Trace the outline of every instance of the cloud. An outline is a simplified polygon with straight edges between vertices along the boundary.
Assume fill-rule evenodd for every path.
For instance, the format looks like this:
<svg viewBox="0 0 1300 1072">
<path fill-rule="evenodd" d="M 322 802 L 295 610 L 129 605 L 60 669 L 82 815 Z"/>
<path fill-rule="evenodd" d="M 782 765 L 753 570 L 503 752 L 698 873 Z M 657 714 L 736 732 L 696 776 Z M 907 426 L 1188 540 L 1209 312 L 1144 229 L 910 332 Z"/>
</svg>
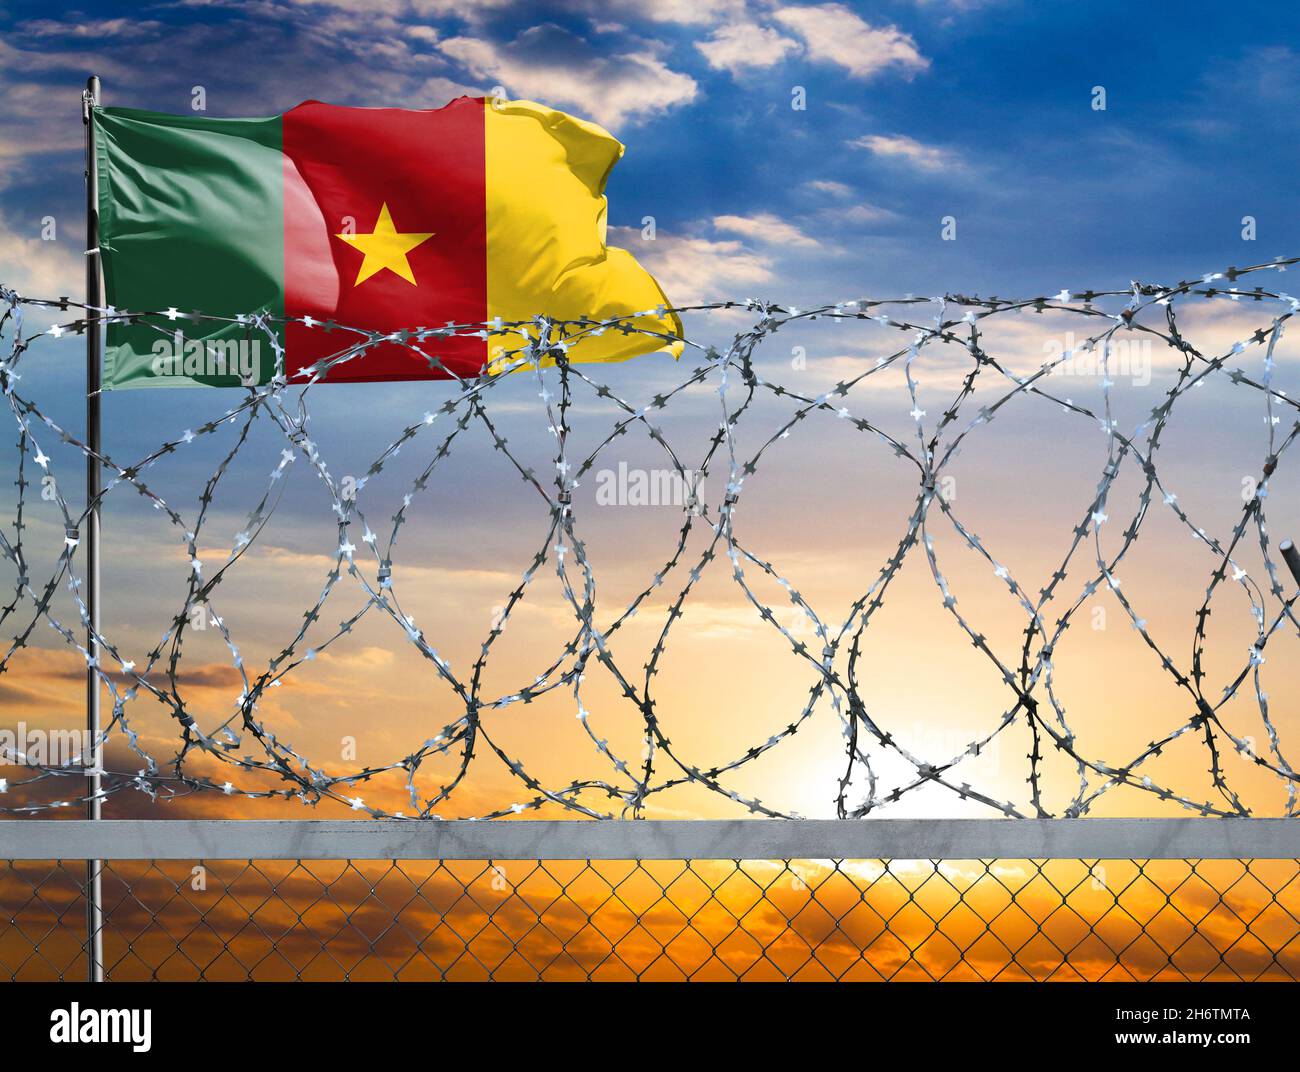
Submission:
<svg viewBox="0 0 1300 1072">
<path fill-rule="evenodd" d="M 944 148 L 924 144 L 906 135 L 867 135 L 849 142 L 852 147 L 866 149 L 876 155 L 899 159 L 923 170 L 936 170 L 957 165 L 958 159 L 955 154 Z"/>
<path fill-rule="evenodd" d="M 696 43 L 696 47 L 705 57 L 711 68 L 728 70 L 734 73 L 745 68 L 766 68 L 780 62 L 785 56 L 799 47 L 796 42 L 781 35 L 778 31 L 751 23 L 727 24 L 716 30 L 709 39 Z"/>
<path fill-rule="evenodd" d="M 1247 49 L 1242 56 L 1242 62 L 1215 68 L 1214 73 L 1206 78 L 1207 86 L 1229 89 L 1234 95 L 1233 99 L 1243 98 L 1255 105 L 1285 107 L 1294 100 L 1300 85 L 1300 53 L 1280 44 Z"/>
<path fill-rule="evenodd" d="M 655 275 L 672 302 L 681 305 L 706 300 L 735 298 L 738 290 L 771 280 L 774 276 L 771 258 L 748 249 L 738 240 L 715 241 L 702 238 L 665 235 L 662 230 L 654 242 L 641 241 L 639 229 L 612 227 L 610 231 L 611 241 L 632 251 L 640 263 Z"/>
<path fill-rule="evenodd" d="M 256 545 L 245 552 L 240 567 L 246 572 L 256 571 L 259 576 L 271 578 L 298 570 L 322 573 L 336 566 L 337 558 L 333 555 L 301 551 L 269 543 Z M 519 579 L 515 571 L 484 568 L 463 568 L 422 565 L 412 562 L 402 565 L 402 575 L 440 589 L 466 588 L 478 585 L 511 588 Z M 230 547 L 199 547 L 199 559 L 206 561 L 224 561 L 230 553 Z"/>
<path fill-rule="evenodd" d="M 292 0 L 295 4 L 352 9 L 364 12 L 379 8 L 395 13 L 408 13 L 417 17 L 451 16 L 470 23 L 483 23 L 486 15 L 508 11 L 527 15 L 541 10 L 581 14 L 608 26 L 615 18 L 686 25 L 710 25 L 743 17 L 747 0 L 554 0 L 545 6 L 517 0 Z"/>
<path fill-rule="evenodd" d="M 813 60 L 831 63 L 842 67 L 856 78 L 869 78 L 894 67 L 907 75 L 929 67 L 929 60 L 921 55 L 912 37 L 891 26 L 880 29 L 873 27 L 845 6 L 833 3 L 800 7 L 783 7 L 775 12 L 775 18 L 799 34 L 806 42 L 808 54 Z"/>
<path fill-rule="evenodd" d="M 762 213 L 751 217 L 732 215 L 715 216 L 713 220 L 714 228 L 723 232 L 737 234 L 767 243 L 812 247 L 820 245 L 818 241 L 791 224 L 770 213 Z"/>
<path fill-rule="evenodd" d="M 821 209 L 817 214 L 817 218 L 831 226 L 845 224 L 870 224 L 895 220 L 899 217 L 894 211 L 866 202 L 854 204 L 838 204 Z M 824 194 L 842 202 L 851 197 L 855 191 L 847 184 L 832 180 L 811 180 L 803 184 L 804 188 L 818 194 Z"/>
<path fill-rule="evenodd" d="M 743 17 L 745 6 L 744 0 L 577 0 L 572 6 L 602 15 L 617 13 L 657 22 L 691 25 L 704 25 L 733 20 Z"/>
<path fill-rule="evenodd" d="M 517 5 L 515 0 L 410 0 L 410 7 L 416 15 L 452 15 L 468 20 L 473 20 L 481 16 L 486 12 L 506 10 Z M 365 11 L 372 0 L 358 0 L 360 7 Z"/>
<path fill-rule="evenodd" d="M 1174 118 L 1178 126 L 1191 130 L 1203 138 L 1221 143 L 1247 130 L 1260 142 L 1278 135 L 1288 140 L 1293 137 L 1295 126 L 1292 104 L 1300 90 L 1300 53 L 1283 45 L 1267 45 L 1247 48 L 1238 53 L 1213 60 L 1209 63 L 1196 93 Z"/>
<path fill-rule="evenodd" d="M 87 39 L 98 43 L 111 39 L 119 41 L 144 37 L 155 37 L 165 27 L 158 21 L 120 17 L 92 20 L 79 20 L 66 23 L 51 19 L 38 19 L 23 23 L 21 29 L 24 37 L 33 38 L 61 37 Z"/>
<path fill-rule="evenodd" d="M 358 651 L 350 651 L 344 650 L 324 652 L 320 657 L 324 664 L 346 670 L 370 674 L 392 667 L 397 661 L 394 651 L 389 648 L 370 645 Z"/>
<path fill-rule="evenodd" d="M 462 96 L 477 97 L 486 96 L 487 92 L 484 88 L 471 86 L 461 82 L 439 76 L 435 76 L 424 81 L 418 91 L 418 99 L 430 102 L 430 107 L 439 107 Z"/>
<path fill-rule="evenodd" d="M 389 17 L 420 17 L 424 18 L 450 16 L 469 22 L 479 22 L 487 14 L 505 10 L 516 6 L 516 0 L 290 0 L 287 6 L 305 9 L 330 9 L 354 13 L 368 17 L 379 14 Z M 252 0 L 241 5 L 239 0 L 189 0 L 184 6 L 241 6 L 263 8 L 263 0 Z M 266 4 L 267 8 L 274 8 L 277 4 Z"/>
<path fill-rule="evenodd" d="M 39 679 L 49 687 L 51 683 L 84 683 L 86 679 L 86 664 L 84 656 L 75 651 L 31 647 L 25 654 L 19 666 L 25 683 L 41 692 L 41 687 L 32 680 Z M 227 690 L 231 688 L 242 688 L 243 677 L 235 666 L 223 663 L 201 663 L 178 670 L 176 677 L 177 687 L 185 688 Z M 157 664 L 145 678 L 163 690 L 171 688 L 165 661 Z M 109 666 L 106 675 L 120 687 L 129 687 L 136 684 L 135 678 Z M 139 666 L 137 672 L 144 673 L 144 666 Z"/>
<path fill-rule="evenodd" d="M 922 8 L 941 7 L 954 12 L 968 12 L 999 4 L 1003 0 L 916 0 L 917 6 Z"/>
<path fill-rule="evenodd" d="M 649 48 L 614 56 L 598 55 L 583 39 L 558 26 L 546 23 L 523 31 L 508 45 L 470 37 L 453 37 L 441 43 L 441 52 L 463 64 L 475 77 L 498 79 L 510 92 L 546 102 L 573 106 L 609 126 L 644 119 L 695 99 L 698 88 L 693 78 L 668 68 Z"/>
<path fill-rule="evenodd" d="M 34 152 L 80 148 L 84 131 L 66 101 L 76 101 L 87 70 L 104 76 L 107 103 L 118 105 L 147 104 L 167 110 L 167 100 L 187 102 L 196 76 L 173 63 L 175 55 L 201 55 L 210 70 L 238 70 L 252 37 L 279 59 L 254 77 L 223 79 L 209 83 L 209 105 L 216 115 L 260 115 L 322 93 L 321 70 L 345 71 L 327 87 L 332 104 L 435 106 L 464 93 L 479 95 L 482 91 L 449 78 L 454 66 L 448 58 L 433 50 L 428 34 L 408 34 L 381 12 L 358 14 L 333 8 L 267 8 L 262 5 L 206 5 L 202 7 L 231 8 L 238 16 L 222 21 L 171 25 L 160 33 L 121 39 L 113 49 L 97 51 L 80 35 L 47 43 L 43 38 L 25 52 L 0 39 L 0 96 L 6 105 L 4 128 L 0 133 L 0 158 L 10 143 L 29 156 Z M 57 25 L 52 23 L 42 33 L 55 34 Z M 62 87 L 57 98 L 51 86 Z"/>
<path fill-rule="evenodd" d="M 845 183 L 831 180 L 811 180 L 804 184 L 807 188 L 816 192 L 828 194 L 837 197 L 847 197 L 851 195 L 853 189 Z"/>
<path fill-rule="evenodd" d="M 0 72 L 4 77 L 6 84 L 22 84 L 16 76 L 20 74 L 24 76 L 69 73 L 76 75 L 76 94 L 84 87 L 86 72 L 95 72 L 109 79 L 127 78 L 132 74 L 138 74 L 130 63 L 109 56 L 84 39 L 77 38 L 78 49 L 36 45 L 30 49 L 22 49 L 0 39 Z"/>
<path fill-rule="evenodd" d="M 883 222 L 897 219 L 897 214 L 887 209 L 866 202 L 830 210 L 825 214 L 828 219 L 857 224 Z"/>
<path fill-rule="evenodd" d="M 84 244 L 77 236 L 78 221 L 55 220 L 61 232 L 70 225 L 73 233 L 59 233 L 59 241 L 45 241 L 39 236 L 40 220 L 33 219 L 25 234 L 16 231 L 9 220 L 0 215 L 0 282 L 26 296 L 49 298 L 79 294 L 84 277 L 84 257 L 79 253 Z M 75 245 L 77 253 L 71 251 Z"/>
</svg>

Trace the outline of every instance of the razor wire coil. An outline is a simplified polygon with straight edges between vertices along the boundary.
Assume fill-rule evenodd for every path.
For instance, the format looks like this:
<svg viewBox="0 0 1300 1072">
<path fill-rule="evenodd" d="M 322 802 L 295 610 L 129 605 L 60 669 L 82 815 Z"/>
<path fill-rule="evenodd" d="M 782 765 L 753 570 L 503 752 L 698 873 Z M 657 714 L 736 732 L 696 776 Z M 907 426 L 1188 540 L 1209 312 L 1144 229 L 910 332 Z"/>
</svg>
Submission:
<svg viewBox="0 0 1300 1072">
<path fill-rule="evenodd" d="M 1010 817 L 1048 816 L 1042 782 L 1046 748 L 1066 756 L 1079 781 L 1062 815 L 1083 816 L 1110 789 L 1129 786 L 1208 817 L 1249 815 L 1221 763 L 1225 746 L 1243 754 L 1286 786 L 1288 817 L 1300 811 L 1296 772 L 1287 759 L 1263 681 L 1264 650 L 1275 633 L 1300 628 L 1271 547 L 1264 511 L 1268 482 L 1300 433 L 1296 402 L 1271 385 L 1275 348 L 1300 301 L 1279 290 L 1234 285 L 1243 277 L 1286 270 L 1298 257 L 1203 276 L 1170 286 L 1135 283 L 1127 290 L 1063 291 L 1052 297 L 1008 299 L 962 295 L 845 301 L 800 308 L 755 300 L 683 306 L 679 314 L 750 313 L 757 320 L 724 348 L 684 340 L 696 364 L 686 377 L 641 405 L 622 397 L 567 354 L 584 337 L 609 331 L 634 332 L 637 314 L 605 320 L 490 322 L 384 334 L 290 317 L 346 341 L 335 353 L 286 380 L 279 328 L 287 321 L 262 312 L 227 318 L 168 310 L 130 311 L 24 296 L 0 286 L 9 347 L 0 360 L 0 386 L 17 429 L 17 496 L 13 525 L 0 530 L 0 556 L 18 571 L 12 598 L 0 608 L 0 629 L 15 630 L 0 654 L 2 674 L 44 622 L 84 658 L 111 698 L 112 712 L 93 753 L 117 741 L 140 759 L 140 769 L 100 770 L 100 799 L 135 790 L 162 801 L 196 792 L 341 803 L 374 817 L 439 818 L 476 759 L 494 757 L 526 791 L 520 802 L 473 817 L 493 820 L 550 804 L 592 819 L 641 817 L 655 796 L 678 785 L 699 785 L 760 816 L 798 817 L 728 786 L 728 776 L 789 741 L 825 703 L 840 721 L 846 759 L 833 791 L 837 815 L 857 819 L 932 784 Z M 218 416 L 125 466 L 90 448 L 22 391 L 24 364 L 37 341 L 122 323 L 147 324 L 166 337 L 180 320 L 241 325 L 269 343 L 277 371 Z M 775 565 L 740 542 L 733 521 L 745 484 L 777 444 L 814 413 L 837 418 L 877 440 L 916 471 L 915 502 L 894 551 L 842 621 L 824 619 Z M 403 608 L 395 543 L 415 501 L 460 435 L 479 426 L 549 510 L 546 536 L 502 608 L 468 673 L 457 673 Z M 1097 424 L 1106 437 L 1107 459 L 1060 566 L 1037 593 L 1021 584 L 939 491 L 940 480 L 965 441 L 1023 396 Z M 653 679 L 674 627 L 705 571 L 722 559 L 746 601 L 814 678 L 807 699 L 785 727 L 722 764 L 699 766 L 667 738 L 656 710 Z M 341 774 L 330 772 L 278 736 L 259 715 L 259 703 L 298 667 L 341 641 L 369 614 L 389 620 L 453 693 L 461 712 L 406 757 Z M 82 534 L 95 502 L 78 509 L 57 492 L 65 542 L 49 580 L 36 580 L 24 534 L 32 476 L 53 476 L 54 462 L 41 446 L 52 438 L 104 467 L 103 499 L 119 487 L 138 491 L 180 534 L 191 564 L 184 601 L 139 667 L 103 632 L 84 638 L 91 621 L 83 593 Z M 725 474 L 725 491 L 717 502 L 690 501 L 672 551 L 648 584 L 607 621 L 597 615 L 597 582 L 573 505 L 573 488 L 627 429 L 642 428 L 683 478 L 689 469 L 655 420 L 684 392 L 705 385 L 716 390 L 720 418 L 692 472 Z M 1009 699 L 992 726 L 952 754 L 925 757 L 904 746 L 862 698 L 864 635 L 908 556 L 920 552 L 947 613 L 1001 679 Z M 1053 686 L 1053 656 L 1087 600 L 1103 588 L 1115 598 L 1145 645 L 1188 700 L 1189 717 L 1119 765 L 1084 754 Z M 339 539 L 334 565 L 294 635 L 261 670 L 247 666 L 213 591 L 264 531 L 283 494 L 287 469 L 302 458 L 330 497 Z M 1228 534 L 1218 538 L 1197 525 L 1162 479 L 1155 460 L 1178 403 L 1211 377 L 1259 394 L 1269 439 L 1257 489 Z M 380 344 L 396 344 L 449 377 L 448 397 L 390 441 L 347 495 L 307 430 L 307 395 L 334 367 L 359 360 Z M 1115 575 L 1154 507 L 1168 509 L 1214 563 L 1196 624 L 1190 661 L 1179 662 L 1159 644 Z M 790 324 L 815 320 L 871 320 L 904 336 L 905 342 L 815 397 L 763 377 L 752 359 L 759 345 Z M 610 769 L 609 777 L 548 786 L 493 736 L 492 713 L 558 691 L 569 691 L 585 736 Z M 498 639 L 542 570 L 553 569 L 574 622 L 559 655 L 529 685 L 499 696 L 486 695 L 482 680 Z M 1016 658 L 1004 658 L 961 610 L 941 567 L 931 530 L 943 523 L 992 570 L 1025 616 L 1024 641 Z M 199 559 L 199 543 L 215 493 L 259 420 L 277 427 L 286 446 L 224 561 L 211 568 Z M 1113 412 L 1109 360 L 1117 332 L 1147 332 L 1181 355 L 1174 384 L 1137 430 L 1123 433 Z M 1017 375 L 982 345 L 987 320 L 1029 310 L 1068 312 L 1097 321 L 1098 331 L 1027 376 Z M 235 711 L 214 728 L 202 728 L 187 705 L 179 678 L 187 628 L 195 608 L 210 614 L 242 683 Z M 493 392 L 513 373 L 535 377 L 554 452 L 551 474 L 539 473 L 512 449 L 492 415 Z M 1211 603 L 1231 584 L 1247 596 L 1258 634 L 1236 673 L 1212 696 L 1205 664 Z M 960 765 L 1017 723 L 1030 733 L 1028 810 L 961 779 Z M 1216 298 L 1260 303 L 1270 314 L 1253 334 L 1221 355 L 1203 353 L 1184 336 L 1177 316 L 1181 305 Z M 235 433 L 188 519 L 144 480 L 155 463 L 229 428 Z M 637 710 L 645 747 L 640 759 L 619 753 L 595 727 L 584 701 L 584 677 L 600 667 Z M 407 444 L 428 437 L 428 458 L 387 527 L 367 518 L 360 492 Z M 903 439 L 849 408 L 851 392 L 887 368 L 903 370 L 915 438 Z M 1201 740 L 1215 794 L 1207 800 L 1156 782 L 1143 768 L 1185 734 Z M 927 345 L 963 348 L 971 362 L 940 417 L 927 422 L 916 363 Z M 661 589 L 671 594 L 665 619 L 640 675 L 614 656 L 609 641 Z M 1098 410 L 1055 395 L 1044 379 L 1079 349 L 1100 355 L 1102 403 Z M 506 354 L 479 377 L 458 377 L 430 352 L 452 335 L 501 340 Z M 612 430 L 586 455 L 570 447 L 575 399 L 588 393 L 620 411 Z M 132 719 L 132 705 L 143 693 L 165 706 L 175 724 L 175 753 L 163 759 L 147 749 Z M 1114 550 L 1103 550 L 1101 535 L 1115 482 L 1126 467 L 1140 472 L 1141 492 Z M 741 420 L 764 397 L 782 398 L 795 412 L 747 456 L 736 435 Z M 1268 742 L 1264 750 L 1227 728 L 1220 710 L 1251 689 Z M 307 641 L 346 574 L 365 599 L 324 640 Z M 388 812 L 362 799 L 360 785 L 402 771 L 411 811 Z M 778 584 L 817 639 L 804 641 L 756 591 L 755 577 Z M 2 789 L 87 775 L 86 755 L 66 764 L 31 764 L 32 776 Z M 455 772 L 435 791 L 420 793 L 415 777 L 429 757 L 455 755 Z M 80 313 L 73 320 L 24 336 L 24 312 L 31 307 Z M 1250 577 L 1235 557 L 1252 534 L 1262 554 L 1267 582 Z M 890 789 L 882 786 L 874 756 L 905 761 L 912 773 Z M 20 803 L 0 810 L 24 813 L 70 807 L 88 799 L 76 791 L 59 800 Z M 72 624 L 54 614 L 59 586 L 69 589 L 80 619 Z M 1250 375 L 1233 361 L 1250 346 L 1263 353 L 1263 374 Z M 1088 578 L 1072 596 L 1060 590 L 1091 549 Z M 193 769 L 196 755 L 229 767 L 225 781 Z M 991 379 L 1000 393 L 976 408 L 975 392 Z M 705 534 L 705 550 L 691 558 L 688 541 L 697 530 Z M 1062 597 L 1065 609 L 1049 621 L 1046 605 Z"/>
</svg>

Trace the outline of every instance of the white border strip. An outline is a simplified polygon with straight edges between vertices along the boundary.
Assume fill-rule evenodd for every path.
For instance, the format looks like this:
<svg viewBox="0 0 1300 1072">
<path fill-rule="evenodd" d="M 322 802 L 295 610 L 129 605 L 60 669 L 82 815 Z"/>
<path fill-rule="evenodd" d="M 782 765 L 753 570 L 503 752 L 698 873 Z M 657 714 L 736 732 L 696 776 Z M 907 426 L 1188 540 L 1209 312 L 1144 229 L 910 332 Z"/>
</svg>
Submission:
<svg viewBox="0 0 1300 1072">
<path fill-rule="evenodd" d="M 0 859 L 302 859 L 516 860 L 901 859 L 954 860 L 1001 859 L 1300 859 L 1300 819 L 879 819 L 873 820 L 513 821 L 103 820 L 0 820 Z"/>
</svg>

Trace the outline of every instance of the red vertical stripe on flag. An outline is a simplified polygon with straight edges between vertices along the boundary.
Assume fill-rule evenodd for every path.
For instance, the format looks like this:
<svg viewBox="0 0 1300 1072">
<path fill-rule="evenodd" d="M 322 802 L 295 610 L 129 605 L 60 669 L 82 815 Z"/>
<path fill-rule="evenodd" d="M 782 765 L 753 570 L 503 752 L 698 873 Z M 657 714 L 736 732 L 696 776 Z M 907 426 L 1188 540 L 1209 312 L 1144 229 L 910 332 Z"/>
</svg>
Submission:
<svg viewBox="0 0 1300 1072">
<path fill-rule="evenodd" d="M 438 110 L 363 109 L 306 102 L 283 115 L 285 295 L 286 314 L 388 333 L 487 319 L 484 116 L 482 99 L 461 98 Z M 420 355 L 399 343 L 385 342 L 340 365 L 327 374 L 327 382 L 446 378 Z M 304 381 L 293 373 L 354 343 L 356 335 L 291 322 L 286 333 L 286 364 L 291 383 Z M 479 338 L 432 338 L 416 345 L 460 375 L 476 375 L 486 359 L 486 341 Z M 365 237 L 389 225 L 402 239 L 381 244 Z M 358 236 L 350 242 L 336 236 L 350 230 Z M 393 250 L 416 242 L 404 253 Z"/>
</svg>

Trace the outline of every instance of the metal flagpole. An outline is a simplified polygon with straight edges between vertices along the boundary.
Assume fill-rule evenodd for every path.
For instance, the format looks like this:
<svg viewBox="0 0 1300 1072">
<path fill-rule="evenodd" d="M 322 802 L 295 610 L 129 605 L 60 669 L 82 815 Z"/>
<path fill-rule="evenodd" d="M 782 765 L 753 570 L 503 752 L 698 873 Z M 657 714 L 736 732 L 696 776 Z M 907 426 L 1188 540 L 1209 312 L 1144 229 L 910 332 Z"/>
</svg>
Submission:
<svg viewBox="0 0 1300 1072">
<path fill-rule="evenodd" d="M 87 820 L 99 820 L 101 815 L 100 681 L 98 676 L 100 615 L 100 497 L 102 486 L 99 458 L 101 451 L 101 374 L 100 327 L 97 321 L 86 325 L 86 442 L 89 449 L 86 470 L 87 509 L 85 538 L 86 558 L 84 598 L 88 617 L 87 650 L 90 661 L 87 672 L 87 729 L 91 747 L 87 780 Z M 100 102 L 100 79 L 89 76 L 82 104 L 86 151 L 86 238 L 85 317 L 91 318 L 90 307 L 101 306 L 98 212 L 98 185 L 95 165 L 94 108 Z M 87 978 L 92 982 L 103 982 L 102 861 L 88 858 L 86 865 Z"/>
</svg>

